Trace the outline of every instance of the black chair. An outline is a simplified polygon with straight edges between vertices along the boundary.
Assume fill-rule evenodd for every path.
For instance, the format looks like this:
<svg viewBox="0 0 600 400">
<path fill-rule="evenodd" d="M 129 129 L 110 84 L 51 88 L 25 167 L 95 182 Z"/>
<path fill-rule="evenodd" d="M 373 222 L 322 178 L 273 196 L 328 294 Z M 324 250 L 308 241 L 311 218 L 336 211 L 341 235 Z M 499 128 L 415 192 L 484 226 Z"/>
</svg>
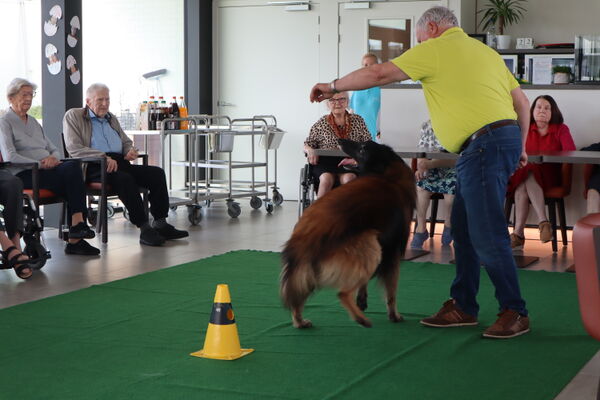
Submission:
<svg viewBox="0 0 600 400">
<path fill-rule="evenodd" d="M 441 193 L 431 193 L 430 198 L 431 203 L 430 212 L 429 225 L 430 223 L 429 232 L 429 237 L 433 239 L 435 231 L 435 226 L 437 222 L 438 209 L 439 205 L 439 200 L 444 200 L 444 195 Z M 411 163 L 411 167 L 414 173 L 417 168 L 417 159 L 413 158 Z M 416 231 L 416 223 L 414 228 Z"/>
<path fill-rule="evenodd" d="M 88 206 L 88 220 L 91 225 L 95 225 L 97 234 L 101 234 L 101 239 L 102 243 L 107 243 L 108 239 L 108 232 L 107 227 L 109 215 L 108 210 L 108 197 L 118 197 L 107 182 L 106 162 L 106 158 L 102 157 L 85 157 L 77 159 L 84 163 L 93 163 L 100 164 L 100 169 L 101 173 L 100 182 L 86 182 L 86 190 Z M 144 209 L 147 217 L 149 215 L 148 198 L 148 191 L 144 188 L 140 188 L 143 198 Z M 143 165 L 148 165 L 148 154 L 141 154 L 137 157 L 142 159 Z M 68 152 L 64 140 L 64 135 L 62 135 L 63 150 L 65 155 L 68 156 Z M 93 210 L 92 206 L 93 202 L 98 204 L 97 211 Z M 125 209 L 124 210 L 124 216 L 127 216 Z M 93 199 L 97 197 L 97 202 Z"/>
</svg>

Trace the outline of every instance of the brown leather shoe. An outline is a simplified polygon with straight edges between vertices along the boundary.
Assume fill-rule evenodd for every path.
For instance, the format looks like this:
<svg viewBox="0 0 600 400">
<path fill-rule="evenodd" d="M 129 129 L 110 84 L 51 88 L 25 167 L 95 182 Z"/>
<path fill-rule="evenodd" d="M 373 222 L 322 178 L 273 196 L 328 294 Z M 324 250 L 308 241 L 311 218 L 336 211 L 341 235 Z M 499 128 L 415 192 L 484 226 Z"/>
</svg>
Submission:
<svg viewBox="0 0 600 400">
<path fill-rule="evenodd" d="M 511 248 L 514 248 L 523 246 L 525 241 L 525 238 L 518 235 L 514 233 L 513 232 L 510 236 Z"/>
<path fill-rule="evenodd" d="M 543 221 L 539 224 L 540 240 L 542 243 L 546 243 L 552 240 L 553 236 L 552 231 L 552 226 L 549 221 Z"/>
<path fill-rule="evenodd" d="M 442 308 L 437 313 L 430 317 L 422 319 L 420 323 L 427 326 L 443 328 L 450 327 L 469 326 L 478 324 L 477 318 L 461 311 L 455 303 L 455 299 L 450 299 L 444 303 Z"/>
<path fill-rule="evenodd" d="M 515 337 L 526 333 L 530 331 L 529 326 L 529 319 L 527 316 L 523 316 L 517 312 L 512 310 L 505 310 L 498 314 L 499 317 L 494 324 L 485 330 L 483 334 L 484 337 L 502 339 Z"/>
</svg>

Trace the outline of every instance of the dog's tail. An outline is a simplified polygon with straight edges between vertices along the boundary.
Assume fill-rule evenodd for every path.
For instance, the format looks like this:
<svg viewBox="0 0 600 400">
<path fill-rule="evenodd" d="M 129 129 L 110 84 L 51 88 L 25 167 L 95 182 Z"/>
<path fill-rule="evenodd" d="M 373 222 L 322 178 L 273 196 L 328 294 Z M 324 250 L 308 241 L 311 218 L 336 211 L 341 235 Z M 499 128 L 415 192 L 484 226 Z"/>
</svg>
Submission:
<svg viewBox="0 0 600 400">
<path fill-rule="evenodd" d="M 282 263 L 283 267 L 280 277 L 280 296 L 285 307 L 289 309 L 297 308 L 302 306 L 308 297 L 316 289 L 316 279 L 313 267 L 306 257 L 299 256 L 289 241 L 282 253 Z"/>
</svg>

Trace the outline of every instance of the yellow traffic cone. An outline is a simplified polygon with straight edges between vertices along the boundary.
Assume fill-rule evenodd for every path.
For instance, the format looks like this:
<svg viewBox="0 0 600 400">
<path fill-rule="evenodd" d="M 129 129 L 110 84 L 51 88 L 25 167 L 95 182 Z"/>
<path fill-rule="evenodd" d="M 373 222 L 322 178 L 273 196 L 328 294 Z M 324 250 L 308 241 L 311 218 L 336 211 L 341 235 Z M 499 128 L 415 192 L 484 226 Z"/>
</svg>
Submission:
<svg viewBox="0 0 600 400">
<path fill-rule="evenodd" d="M 254 351 L 254 349 L 241 349 L 229 292 L 228 285 L 224 284 L 218 284 L 216 290 L 213 307 L 206 335 L 203 349 L 190 354 L 193 356 L 205 358 L 225 360 L 234 360 L 242 357 Z"/>
</svg>

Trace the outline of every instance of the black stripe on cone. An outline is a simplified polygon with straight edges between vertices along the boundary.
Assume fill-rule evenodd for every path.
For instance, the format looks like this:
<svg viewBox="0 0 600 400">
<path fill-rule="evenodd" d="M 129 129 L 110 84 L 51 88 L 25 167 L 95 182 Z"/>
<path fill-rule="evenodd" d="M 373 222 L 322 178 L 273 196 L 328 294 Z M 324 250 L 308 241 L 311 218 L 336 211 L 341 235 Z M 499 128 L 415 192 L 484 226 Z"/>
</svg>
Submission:
<svg viewBox="0 0 600 400">
<path fill-rule="evenodd" d="M 213 303 L 213 306 L 210 319 L 210 323 L 217 325 L 228 325 L 235 324 L 235 321 L 233 309 L 231 303 Z"/>
</svg>

